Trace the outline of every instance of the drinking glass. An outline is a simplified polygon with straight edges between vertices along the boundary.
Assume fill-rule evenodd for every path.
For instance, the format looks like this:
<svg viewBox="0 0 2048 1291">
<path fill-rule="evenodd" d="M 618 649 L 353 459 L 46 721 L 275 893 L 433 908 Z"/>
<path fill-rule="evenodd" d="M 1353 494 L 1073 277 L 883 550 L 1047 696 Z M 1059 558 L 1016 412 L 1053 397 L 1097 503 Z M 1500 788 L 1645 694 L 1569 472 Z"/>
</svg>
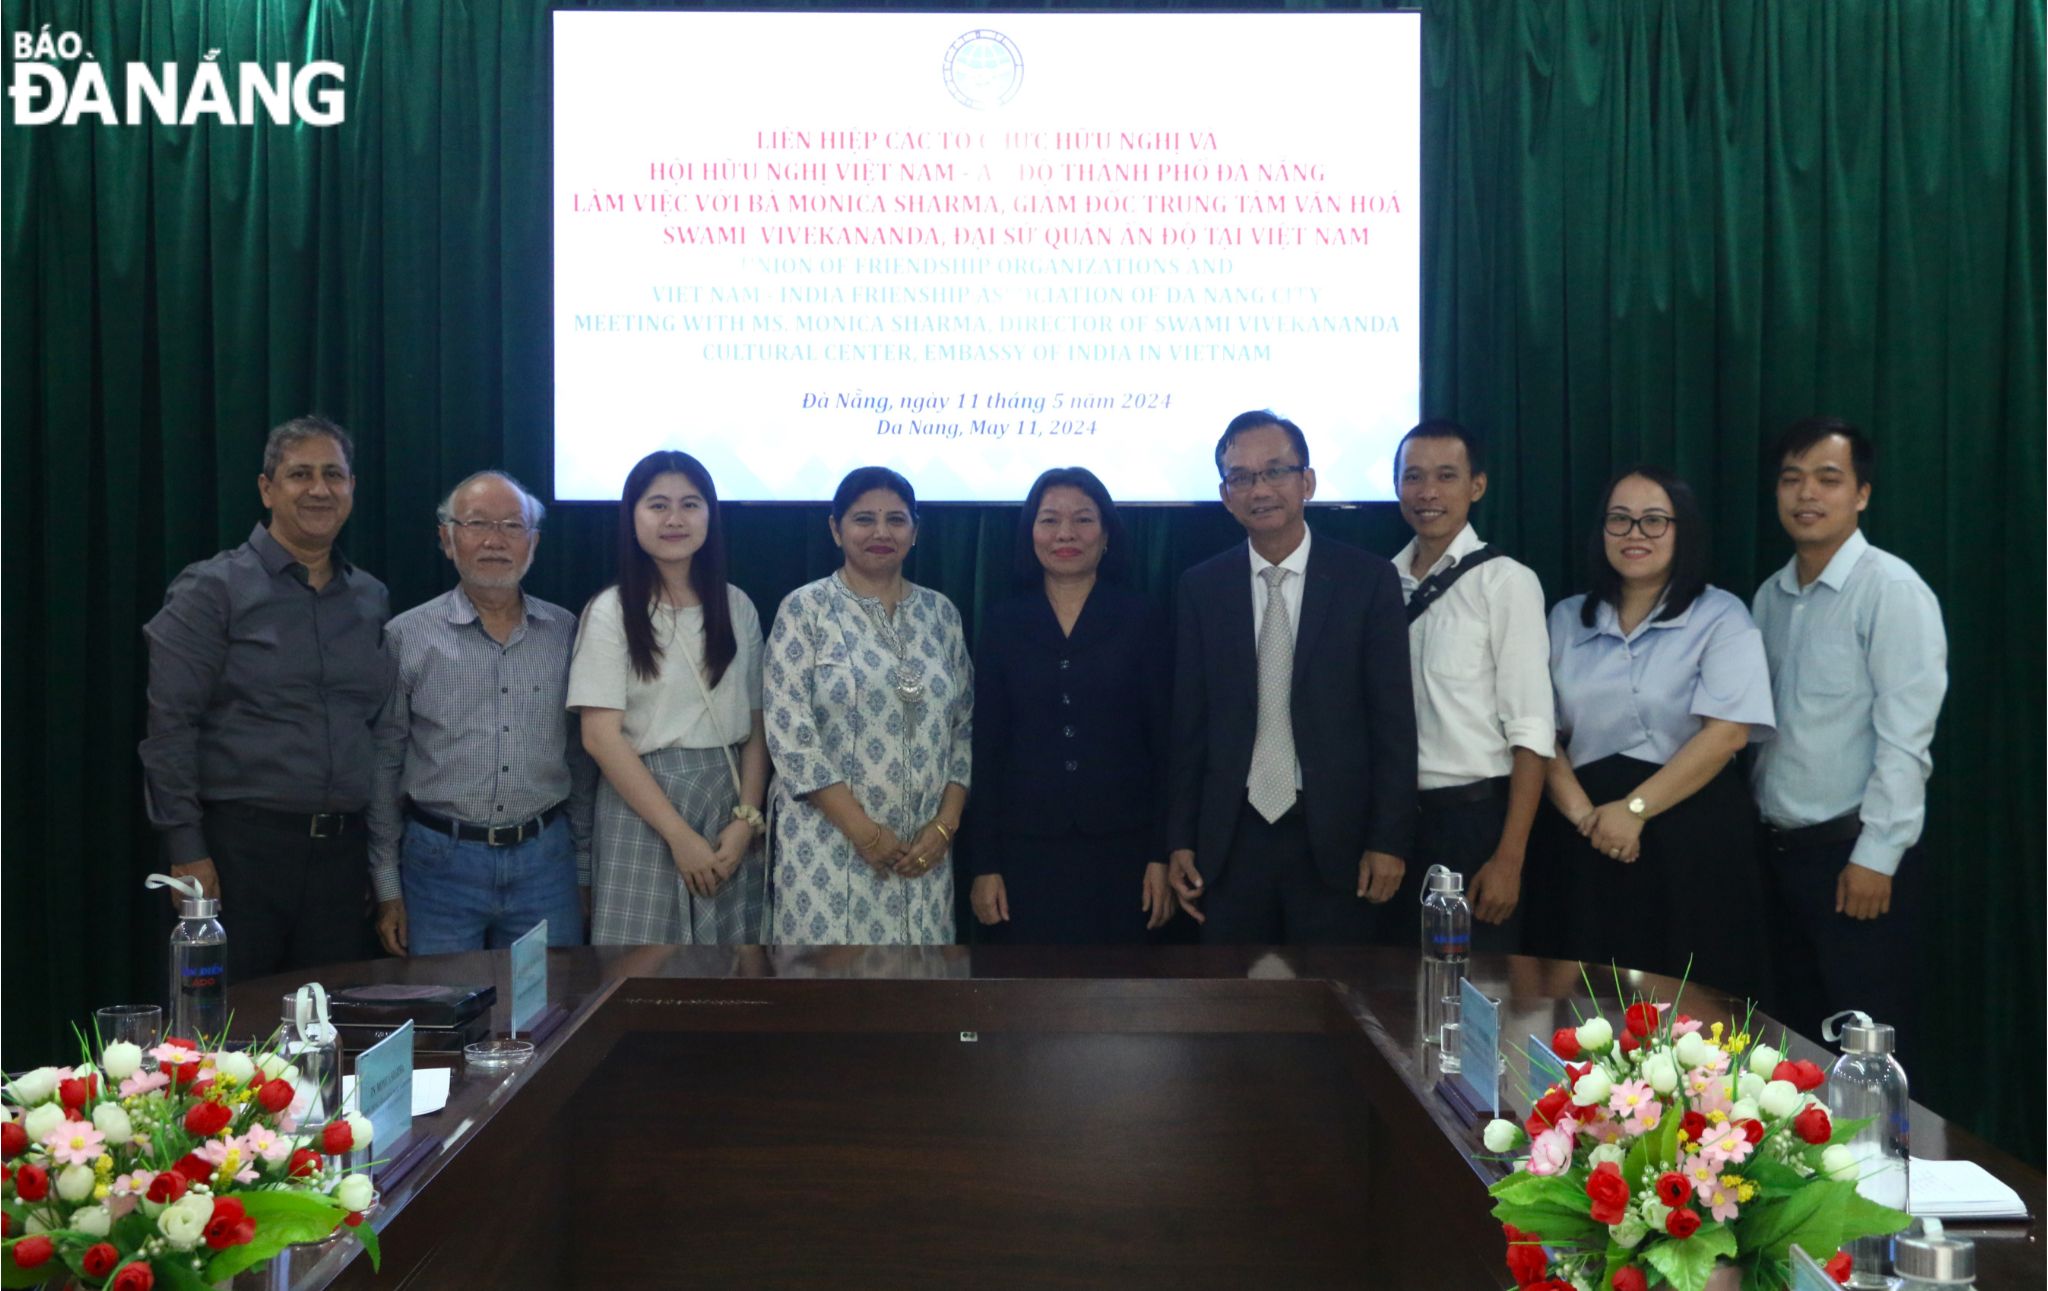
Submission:
<svg viewBox="0 0 2048 1291">
<path fill-rule="evenodd" d="M 133 1043 L 145 1050 L 155 1047 L 162 1037 L 162 1008 L 157 1005 L 112 1005 L 97 1009 L 95 1014 L 101 1046 L 122 1042 Z"/>
</svg>

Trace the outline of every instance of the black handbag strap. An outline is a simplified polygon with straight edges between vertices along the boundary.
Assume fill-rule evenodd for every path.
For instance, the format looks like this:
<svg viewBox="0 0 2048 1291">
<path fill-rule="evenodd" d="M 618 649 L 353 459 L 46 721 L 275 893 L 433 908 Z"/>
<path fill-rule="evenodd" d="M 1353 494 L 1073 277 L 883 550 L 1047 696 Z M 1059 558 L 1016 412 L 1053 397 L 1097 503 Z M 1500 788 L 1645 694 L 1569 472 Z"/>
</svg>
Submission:
<svg viewBox="0 0 2048 1291">
<path fill-rule="evenodd" d="M 1451 566 L 1428 577 L 1419 584 L 1406 606 L 1407 623 L 1413 624 L 1462 577 L 1471 570 L 1505 553 L 1489 544 L 1485 544 Z"/>
</svg>

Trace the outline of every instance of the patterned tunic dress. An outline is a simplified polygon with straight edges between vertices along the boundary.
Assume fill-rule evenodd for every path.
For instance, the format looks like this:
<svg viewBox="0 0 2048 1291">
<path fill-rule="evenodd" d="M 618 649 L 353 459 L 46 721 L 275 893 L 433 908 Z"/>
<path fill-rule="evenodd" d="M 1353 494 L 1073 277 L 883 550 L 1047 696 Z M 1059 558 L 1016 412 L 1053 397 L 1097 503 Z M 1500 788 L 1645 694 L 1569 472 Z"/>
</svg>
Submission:
<svg viewBox="0 0 2048 1291">
<path fill-rule="evenodd" d="M 952 857 L 920 876 L 907 879 L 873 870 L 804 794 L 843 781 L 869 816 L 907 842 L 936 815 L 947 784 L 969 785 L 973 680 L 958 611 L 943 595 L 912 584 L 890 620 L 878 600 L 856 596 L 836 574 L 798 588 L 781 603 L 765 655 L 763 707 L 769 751 L 775 766 L 772 938 L 784 945 L 941 944 L 954 940 Z M 899 671 L 922 685 L 922 700 L 907 703 L 899 693 Z"/>
</svg>

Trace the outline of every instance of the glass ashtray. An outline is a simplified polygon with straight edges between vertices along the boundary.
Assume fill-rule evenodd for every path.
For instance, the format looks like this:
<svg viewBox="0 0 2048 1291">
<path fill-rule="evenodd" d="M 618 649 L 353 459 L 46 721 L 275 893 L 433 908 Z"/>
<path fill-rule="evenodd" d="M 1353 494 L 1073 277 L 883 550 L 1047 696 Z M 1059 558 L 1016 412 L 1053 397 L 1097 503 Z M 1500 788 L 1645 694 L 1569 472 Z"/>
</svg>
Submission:
<svg viewBox="0 0 2048 1291">
<path fill-rule="evenodd" d="M 469 1044 L 463 1049 L 466 1065 L 479 1069 L 500 1070 L 522 1066 L 533 1058 L 535 1047 L 531 1041 L 516 1039 L 493 1039 Z"/>
</svg>

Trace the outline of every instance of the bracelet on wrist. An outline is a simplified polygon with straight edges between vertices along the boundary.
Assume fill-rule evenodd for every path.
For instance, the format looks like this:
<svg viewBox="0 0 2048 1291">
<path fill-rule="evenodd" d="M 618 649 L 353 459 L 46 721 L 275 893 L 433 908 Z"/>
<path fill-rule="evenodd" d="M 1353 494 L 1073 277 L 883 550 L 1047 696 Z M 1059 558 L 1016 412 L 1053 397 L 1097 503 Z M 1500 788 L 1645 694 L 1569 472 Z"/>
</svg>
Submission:
<svg viewBox="0 0 2048 1291">
<path fill-rule="evenodd" d="M 742 801 L 735 806 L 732 813 L 734 818 L 746 824 L 757 833 L 765 832 L 765 819 L 760 809 Z"/>
<path fill-rule="evenodd" d="M 932 827 L 938 830 L 946 842 L 950 845 L 954 837 L 954 830 L 950 828 L 940 819 L 936 817 L 931 822 Z"/>
</svg>

